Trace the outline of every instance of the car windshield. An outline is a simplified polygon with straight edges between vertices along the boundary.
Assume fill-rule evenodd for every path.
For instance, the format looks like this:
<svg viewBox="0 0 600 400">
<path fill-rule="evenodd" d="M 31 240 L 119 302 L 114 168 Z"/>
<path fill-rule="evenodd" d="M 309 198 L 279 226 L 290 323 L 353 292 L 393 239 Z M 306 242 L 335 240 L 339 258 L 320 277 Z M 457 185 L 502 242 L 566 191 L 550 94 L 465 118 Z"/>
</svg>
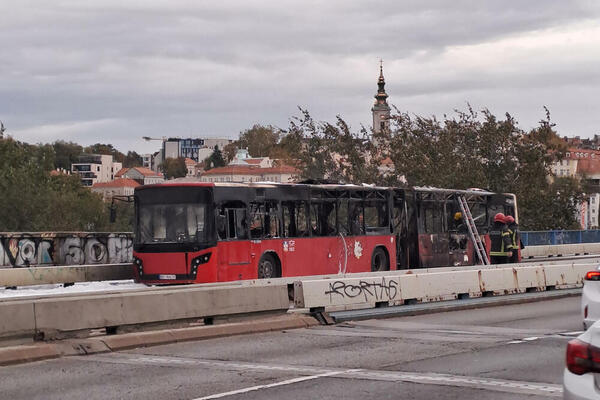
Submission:
<svg viewBox="0 0 600 400">
<path fill-rule="evenodd" d="M 173 204 L 161 204 L 141 205 L 139 209 L 139 243 L 194 243 L 205 242 L 207 238 L 206 231 L 206 205 L 202 204 L 178 203 Z"/>
</svg>

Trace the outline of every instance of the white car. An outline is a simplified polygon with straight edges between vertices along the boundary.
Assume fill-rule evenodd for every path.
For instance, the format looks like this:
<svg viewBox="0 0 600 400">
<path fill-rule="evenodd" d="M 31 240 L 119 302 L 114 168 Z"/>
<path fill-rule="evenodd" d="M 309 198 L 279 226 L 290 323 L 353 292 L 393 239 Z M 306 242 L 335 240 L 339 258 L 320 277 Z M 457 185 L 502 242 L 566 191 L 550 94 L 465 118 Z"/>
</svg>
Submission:
<svg viewBox="0 0 600 400">
<path fill-rule="evenodd" d="M 600 267 L 598 270 L 590 271 L 585 276 L 582 294 L 582 301 L 581 305 L 584 331 L 586 329 L 600 319 Z"/>
<path fill-rule="evenodd" d="M 569 341 L 567 347 L 566 366 L 563 376 L 563 399 L 583 400 L 600 399 L 600 322 L 594 324 L 586 331 L 575 339 Z"/>
</svg>

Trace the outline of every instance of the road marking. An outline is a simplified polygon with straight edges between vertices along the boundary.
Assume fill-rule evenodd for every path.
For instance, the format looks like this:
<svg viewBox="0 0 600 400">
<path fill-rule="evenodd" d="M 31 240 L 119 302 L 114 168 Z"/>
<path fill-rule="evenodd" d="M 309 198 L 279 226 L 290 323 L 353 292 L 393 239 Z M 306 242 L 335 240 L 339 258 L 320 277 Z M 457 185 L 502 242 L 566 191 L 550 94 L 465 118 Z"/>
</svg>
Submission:
<svg viewBox="0 0 600 400">
<path fill-rule="evenodd" d="M 267 371 L 293 373 L 307 376 L 271 384 L 256 386 L 257 390 L 271 387 L 291 384 L 321 377 L 330 377 L 352 379 L 358 379 L 429 384 L 458 387 L 467 387 L 499 392 L 539 395 L 558 397 L 562 397 L 562 386 L 554 384 L 499 379 L 434 373 L 423 373 L 383 370 L 349 369 L 293 365 L 267 364 L 233 361 L 212 360 L 166 356 L 144 355 L 128 353 L 109 353 L 77 357 L 85 361 L 138 365 L 153 365 L 184 367 L 194 367 L 203 366 L 207 368 L 234 371 Z"/>
<path fill-rule="evenodd" d="M 344 371 L 335 371 L 314 375 L 296 378 L 270 384 L 260 385 L 227 392 L 215 394 L 199 398 L 193 400 L 204 400 L 221 398 L 244 393 L 281 386 L 312 380 L 324 377 L 329 377 L 346 373 L 356 371 L 354 370 L 346 370 Z"/>
<path fill-rule="evenodd" d="M 566 332 L 558 333 L 558 335 L 565 336 L 578 336 L 584 332 L 585 331 L 574 331 L 570 332 Z"/>
</svg>

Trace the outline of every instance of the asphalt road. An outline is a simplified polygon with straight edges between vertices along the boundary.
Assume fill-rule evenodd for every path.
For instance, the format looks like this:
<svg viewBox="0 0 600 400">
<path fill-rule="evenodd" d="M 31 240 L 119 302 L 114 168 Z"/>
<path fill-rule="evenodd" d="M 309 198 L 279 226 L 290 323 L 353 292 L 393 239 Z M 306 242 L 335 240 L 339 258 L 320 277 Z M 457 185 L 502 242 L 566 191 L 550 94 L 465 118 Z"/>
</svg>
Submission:
<svg viewBox="0 0 600 400">
<path fill-rule="evenodd" d="M 131 351 L 66 358 L 0 368 L 0 399 L 195 399 L 212 398 L 241 399 L 433 399 L 525 399 L 560 398 L 565 345 L 580 329 L 579 296 L 534 303 L 397 318 L 361 321 L 289 331 L 231 337 L 137 349 Z"/>
</svg>

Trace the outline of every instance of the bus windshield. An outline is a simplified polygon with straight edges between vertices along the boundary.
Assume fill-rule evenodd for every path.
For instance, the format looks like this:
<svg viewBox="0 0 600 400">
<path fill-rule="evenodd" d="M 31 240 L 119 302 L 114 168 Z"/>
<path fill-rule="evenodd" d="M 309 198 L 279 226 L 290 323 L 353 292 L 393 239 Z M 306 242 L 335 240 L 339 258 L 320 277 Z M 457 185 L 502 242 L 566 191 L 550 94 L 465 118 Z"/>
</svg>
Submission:
<svg viewBox="0 0 600 400">
<path fill-rule="evenodd" d="M 186 250 L 179 245 L 190 245 L 194 247 L 199 244 L 205 244 L 215 241 L 213 223 L 208 219 L 212 212 L 212 192 L 210 188 L 202 187 L 156 187 L 142 189 L 135 192 L 136 210 L 136 231 L 135 240 L 136 244 L 148 248 L 154 247 L 161 248 L 165 245 L 173 249 Z"/>
<path fill-rule="evenodd" d="M 207 207 L 203 204 L 181 203 L 173 204 L 160 204 L 140 205 L 139 210 L 139 243 L 201 243 L 207 241 L 206 219 L 207 215 L 206 211 Z"/>
</svg>

